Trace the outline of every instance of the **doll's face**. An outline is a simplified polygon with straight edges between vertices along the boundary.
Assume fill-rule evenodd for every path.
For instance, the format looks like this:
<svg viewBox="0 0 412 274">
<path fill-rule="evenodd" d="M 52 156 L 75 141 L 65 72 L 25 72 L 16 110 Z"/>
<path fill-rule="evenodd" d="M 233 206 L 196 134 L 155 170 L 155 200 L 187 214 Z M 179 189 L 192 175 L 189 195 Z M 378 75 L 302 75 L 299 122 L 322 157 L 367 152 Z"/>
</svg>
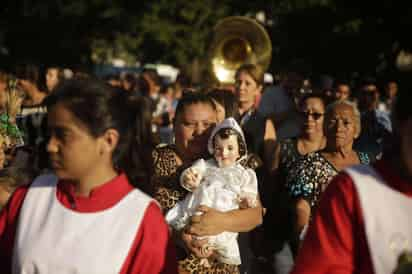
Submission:
<svg viewBox="0 0 412 274">
<path fill-rule="evenodd" d="M 230 135 L 227 139 L 223 139 L 219 136 L 215 136 L 214 153 L 214 157 L 220 167 L 227 167 L 235 163 L 238 158 L 240 157 L 239 150 L 238 140 L 236 135 Z"/>
</svg>

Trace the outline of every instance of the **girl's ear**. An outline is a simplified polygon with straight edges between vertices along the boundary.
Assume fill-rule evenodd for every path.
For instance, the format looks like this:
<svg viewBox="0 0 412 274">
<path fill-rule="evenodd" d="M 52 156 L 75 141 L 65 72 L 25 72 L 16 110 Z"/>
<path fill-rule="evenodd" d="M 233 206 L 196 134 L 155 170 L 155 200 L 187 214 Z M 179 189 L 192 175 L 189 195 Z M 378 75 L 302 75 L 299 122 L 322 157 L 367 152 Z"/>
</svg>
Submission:
<svg viewBox="0 0 412 274">
<path fill-rule="evenodd" d="M 105 133 L 99 138 L 101 138 L 102 144 L 100 154 L 107 153 L 112 154 L 115 149 L 116 148 L 119 141 L 120 136 L 118 131 L 114 129 L 109 129 L 105 131 Z"/>
</svg>

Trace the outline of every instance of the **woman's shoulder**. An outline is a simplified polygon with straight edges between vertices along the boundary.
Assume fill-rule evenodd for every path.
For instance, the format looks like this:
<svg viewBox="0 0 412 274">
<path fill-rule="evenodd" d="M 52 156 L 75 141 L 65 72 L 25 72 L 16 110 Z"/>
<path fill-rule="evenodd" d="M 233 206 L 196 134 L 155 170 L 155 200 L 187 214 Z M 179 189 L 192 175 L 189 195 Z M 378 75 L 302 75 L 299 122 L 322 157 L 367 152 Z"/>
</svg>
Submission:
<svg viewBox="0 0 412 274">
<path fill-rule="evenodd" d="M 170 158 L 176 158 L 176 148 L 174 145 L 170 144 L 160 144 L 155 147 L 152 152 L 152 156 L 155 163 L 159 161 L 170 160 Z"/>
<path fill-rule="evenodd" d="M 284 140 L 279 141 L 279 144 L 281 156 L 284 155 L 284 156 L 292 154 L 298 156 L 299 156 L 299 154 L 297 150 L 297 141 L 298 139 L 294 137 L 295 138 L 282 139 Z"/>
<path fill-rule="evenodd" d="M 177 170 L 177 158 L 176 149 L 174 145 L 159 145 L 152 151 L 153 167 L 154 175 L 158 175 L 162 176 L 169 175 Z"/>
<path fill-rule="evenodd" d="M 176 154 L 176 146 L 173 144 L 160 144 L 156 146 L 153 151 L 154 154 L 162 155 L 165 154 Z"/>
</svg>

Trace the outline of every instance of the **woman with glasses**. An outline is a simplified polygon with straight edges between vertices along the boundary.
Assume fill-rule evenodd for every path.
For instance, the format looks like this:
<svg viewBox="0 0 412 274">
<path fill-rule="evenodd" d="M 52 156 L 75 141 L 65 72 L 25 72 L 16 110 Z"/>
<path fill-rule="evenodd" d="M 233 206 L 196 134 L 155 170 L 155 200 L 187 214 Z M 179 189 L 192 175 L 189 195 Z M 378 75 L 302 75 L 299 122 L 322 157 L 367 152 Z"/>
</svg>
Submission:
<svg viewBox="0 0 412 274">
<path fill-rule="evenodd" d="M 290 169 L 297 161 L 305 155 L 311 152 L 317 151 L 324 148 L 326 143 L 326 139 L 323 133 L 323 125 L 325 109 L 325 101 L 323 95 L 315 93 L 311 93 L 302 98 L 299 105 L 299 111 L 303 121 L 302 126 L 303 126 L 301 134 L 299 137 L 291 138 L 280 141 L 276 146 L 275 155 L 275 159 L 272 163 L 271 170 L 273 174 L 277 176 L 277 186 L 280 187 L 282 183 L 287 176 Z"/>
<path fill-rule="evenodd" d="M 286 184 L 287 190 L 292 198 L 296 201 L 297 227 L 297 232 L 300 234 L 309 222 L 311 216 L 316 209 L 319 199 L 331 180 L 338 172 L 347 167 L 357 164 L 369 164 L 370 158 L 366 153 L 358 152 L 353 149 L 353 144 L 355 140 L 359 135 L 361 130 L 360 121 L 360 114 L 355 104 L 348 101 L 337 101 L 326 108 L 324 125 L 323 127 L 326 140 L 326 144 L 325 148 L 317 152 L 311 153 L 302 158 L 294 165 L 291 168 L 286 179 Z M 311 115 L 307 112 L 304 116 L 310 116 L 312 120 L 320 115 Z"/>
<path fill-rule="evenodd" d="M 411 217 L 412 205 L 412 109 L 410 105 L 412 98 L 411 90 L 406 89 L 399 92 L 392 114 L 392 120 L 394 124 L 394 134 L 387 142 L 382 159 L 370 166 L 360 165 L 346 169 L 333 179 L 322 198 L 301 248 L 292 274 L 317 273 L 336 273 L 345 274 L 360 273 L 365 274 L 378 273 L 411 273 L 411 266 L 410 255 L 412 239 L 412 221 Z"/>
<path fill-rule="evenodd" d="M 276 235 L 270 235 L 270 238 L 277 237 L 288 241 L 292 249 L 296 254 L 298 239 L 297 235 L 292 228 L 294 228 L 296 221 L 294 217 L 295 207 L 295 203 L 290 198 L 285 188 L 286 179 L 289 175 L 289 173 L 296 163 L 306 155 L 324 148 L 326 143 L 326 139 L 323 133 L 324 114 L 326 105 L 324 96 L 320 93 L 310 93 L 303 97 L 298 106 L 302 121 L 302 128 L 300 136 L 282 140 L 276 145 L 274 160 L 271 165 L 271 172 L 276 183 L 272 185 L 273 201 L 271 204 L 273 210 L 268 210 L 268 220 L 271 222 L 266 225 L 272 228 L 268 231 L 276 231 Z"/>
</svg>

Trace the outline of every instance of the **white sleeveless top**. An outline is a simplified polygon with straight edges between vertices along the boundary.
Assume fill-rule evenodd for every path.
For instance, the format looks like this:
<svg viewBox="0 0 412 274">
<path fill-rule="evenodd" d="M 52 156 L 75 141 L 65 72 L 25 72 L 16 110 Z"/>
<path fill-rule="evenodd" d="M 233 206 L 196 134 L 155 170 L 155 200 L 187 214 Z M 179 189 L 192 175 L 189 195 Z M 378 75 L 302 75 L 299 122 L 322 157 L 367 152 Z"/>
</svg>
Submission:
<svg viewBox="0 0 412 274">
<path fill-rule="evenodd" d="M 409 197 L 391 188 L 386 184 L 372 167 L 365 165 L 359 165 L 345 170 L 351 177 L 357 191 L 362 211 L 365 227 L 365 231 L 374 270 L 378 274 L 384 274 L 393 273 L 397 265 L 397 261 L 401 253 L 412 249 L 412 198 Z"/>
<path fill-rule="evenodd" d="M 114 206 L 108 209 L 97 212 L 87 213 L 79 213 L 66 208 L 57 200 L 56 193 L 57 177 L 53 175 L 45 175 L 37 178 L 29 189 L 24 200 L 19 217 L 13 253 L 13 273 L 29 274 L 33 273 L 50 274 L 82 273 L 87 274 L 100 274 L 119 273 L 125 261 L 136 236 L 148 205 L 153 200 L 137 189 L 130 192 Z"/>
</svg>

